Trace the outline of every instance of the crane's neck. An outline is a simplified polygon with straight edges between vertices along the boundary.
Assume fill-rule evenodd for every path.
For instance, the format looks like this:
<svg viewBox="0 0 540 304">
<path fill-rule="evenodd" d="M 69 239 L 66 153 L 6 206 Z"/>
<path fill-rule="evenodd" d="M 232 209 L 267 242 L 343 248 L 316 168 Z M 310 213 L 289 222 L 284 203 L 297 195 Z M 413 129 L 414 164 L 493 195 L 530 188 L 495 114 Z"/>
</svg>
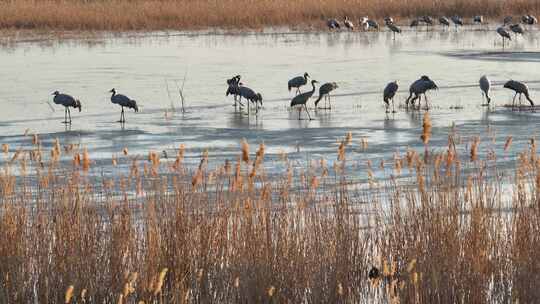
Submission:
<svg viewBox="0 0 540 304">
<path fill-rule="evenodd" d="M 316 83 L 312 82 L 312 93 L 314 93 L 316 89 L 315 88 L 315 84 Z"/>
</svg>

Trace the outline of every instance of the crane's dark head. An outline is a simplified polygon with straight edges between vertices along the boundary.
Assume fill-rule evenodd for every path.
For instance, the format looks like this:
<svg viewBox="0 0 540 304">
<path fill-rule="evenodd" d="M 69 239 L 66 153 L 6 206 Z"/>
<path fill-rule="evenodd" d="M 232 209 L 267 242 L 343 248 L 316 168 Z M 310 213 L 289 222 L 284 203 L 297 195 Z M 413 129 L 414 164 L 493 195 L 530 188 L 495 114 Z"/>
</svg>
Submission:
<svg viewBox="0 0 540 304">
<path fill-rule="evenodd" d="M 113 94 L 116 94 L 116 92 L 115 88 L 112 88 L 109 92 Z"/>
<path fill-rule="evenodd" d="M 317 80 L 312 80 L 311 82 L 312 84 L 319 83 Z"/>
<path fill-rule="evenodd" d="M 259 93 L 257 93 L 256 96 L 256 101 L 259 102 L 261 107 L 263 106 L 263 98 L 261 94 Z"/>
<path fill-rule="evenodd" d="M 438 90 L 439 89 L 435 82 L 431 80 L 429 80 L 429 88 L 432 89 Z"/>
<path fill-rule="evenodd" d="M 503 87 L 506 88 L 511 89 L 513 85 L 513 80 L 509 80 L 511 81 L 506 82 Z"/>
<path fill-rule="evenodd" d="M 304 74 L 304 78 L 306 79 L 310 77 L 310 76 L 306 71 Z"/>
<path fill-rule="evenodd" d="M 421 75 L 421 80 L 426 81 L 430 81 L 430 78 L 428 76 L 424 75 L 422 77 Z"/>
<path fill-rule="evenodd" d="M 59 91 L 55 91 L 50 95 L 52 95 L 56 96 L 60 94 Z"/>
<path fill-rule="evenodd" d="M 81 102 L 78 100 L 76 100 L 75 103 L 75 108 L 78 108 L 79 112 L 81 112 L 82 108 Z"/>
</svg>

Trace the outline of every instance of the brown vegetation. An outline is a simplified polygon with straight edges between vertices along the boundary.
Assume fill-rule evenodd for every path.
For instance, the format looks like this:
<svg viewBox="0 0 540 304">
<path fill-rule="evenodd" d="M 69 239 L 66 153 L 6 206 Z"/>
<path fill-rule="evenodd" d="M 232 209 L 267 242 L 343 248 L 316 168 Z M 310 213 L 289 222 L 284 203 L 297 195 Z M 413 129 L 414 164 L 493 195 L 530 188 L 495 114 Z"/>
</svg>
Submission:
<svg viewBox="0 0 540 304">
<path fill-rule="evenodd" d="M 324 20 L 330 17 L 342 17 L 347 14 L 353 21 L 362 15 L 380 19 L 386 16 L 391 16 L 404 19 L 428 14 L 435 16 L 456 14 L 467 17 L 479 14 L 493 19 L 508 14 L 520 15 L 526 13 L 540 13 L 540 2 L 533 0 L 458 0 L 454 1 L 436 0 L 410 0 L 406 1 L 396 0 L 383 1 L 377 0 L 332 0 L 328 1 L 306 0 L 292 1 L 284 0 L 126 0 L 19 0 L 15 1 L 1 1 L 0 20 L 0 28 L 78 30 L 164 30 L 168 29 L 183 30 L 214 28 L 234 28 L 239 29 L 278 26 L 312 28 L 324 27 Z"/>
<path fill-rule="evenodd" d="M 147 159 L 129 155 L 126 149 L 114 158 L 114 166 L 120 171 L 111 177 L 94 177 L 91 173 L 95 164 L 85 150 L 73 145 L 63 147 L 57 140 L 46 150 L 38 136 L 29 137 L 33 148 L 26 150 L 4 145 L 2 155 L 4 162 L 0 175 L 0 303 L 205 303 L 320 303 L 362 302 L 425 303 L 531 303 L 540 297 L 540 203 L 540 163 L 533 140 L 527 151 L 519 153 L 514 177 L 503 182 L 496 167 L 495 156 L 488 146 L 485 159 L 481 158 L 482 142 L 475 137 L 473 148 L 453 129 L 446 148 L 423 155 L 413 150 L 393 156 L 393 175 L 386 181 L 379 181 L 368 166 L 368 191 L 358 193 L 348 179 L 347 154 L 354 150 L 355 140 L 349 132 L 340 143 L 333 167 L 321 160 L 302 170 L 293 169 L 284 154 L 282 160 L 288 169 L 279 176 L 267 177 L 264 169 L 265 147 L 261 144 L 254 155 L 243 140 L 236 160 L 210 169 L 207 152 L 203 154 L 199 165 L 194 168 L 184 167 L 184 146 L 180 147 L 176 160 L 166 161 L 153 151 Z M 507 140 L 497 145 L 506 150 L 510 148 Z"/>
</svg>

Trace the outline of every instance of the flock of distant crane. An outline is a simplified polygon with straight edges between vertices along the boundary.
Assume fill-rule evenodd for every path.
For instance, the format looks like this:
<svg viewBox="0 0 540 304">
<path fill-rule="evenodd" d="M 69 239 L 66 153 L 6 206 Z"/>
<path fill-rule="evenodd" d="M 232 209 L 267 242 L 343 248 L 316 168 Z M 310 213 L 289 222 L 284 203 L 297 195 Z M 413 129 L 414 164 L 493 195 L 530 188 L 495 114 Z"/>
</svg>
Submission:
<svg viewBox="0 0 540 304">
<path fill-rule="evenodd" d="M 262 105 L 263 99 L 262 95 L 247 87 L 242 84 L 240 74 L 227 80 L 228 87 L 225 96 L 234 95 L 234 107 L 243 108 L 242 97 L 247 101 L 247 112 L 250 113 L 250 103 L 254 103 L 256 115 Z M 306 71 L 302 76 L 294 77 L 288 81 L 288 90 L 296 89 L 296 96 L 291 99 L 290 106 L 299 108 L 298 119 L 302 119 L 301 112 L 303 108 L 311 121 L 307 103 L 315 93 L 317 81 L 311 80 L 312 90 L 302 93 L 299 89 L 308 83 L 309 75 Z M 434 81 L 424 75 L 410 85 L 409 90 L 409 95 L 405 102 L 407 109 L 411 103 L 413 109 L 420 109 L 421 97 L 424 96 L 426 109 L 429 109 L 426 92 L 439 88 Z M 505 39 L 512 40 L 506 26 L 516 34 L 522 34 L 526 31 L 522 24 L 533 25 L 537 23 L 537 18 L 531 15 L 523 15 L 520 23 L 512 23 L 513 19 L 510 15 L 504 18 L 502 26 L 498 27 L 496 31 L 503 38 L 503 48 Z M 65 107 L 64 123 L 71 124 L 71 118 L 70 107 L 75 108 L 81 111 L 82 107 L 81 102 L 70 95 L 56 91 L 51 95 L 54 95 L 53 102 Z M 314 103 L 316 109 L 331 109 L 330 94 L 339 87 L 335 82 L 329 82 L 319 86 L 319 94 Z M 138 113 L 138 107 L 136 101 L 122 94 L 117 94 L 114 88 L 109 92 L 113 94 L 109 97 L 112 103 L 121 106 L 120 123 L 125 123 L 125 117 L 124 108 L 132 109 Z M 511 107 L 515 107 L 515 99 L 519 95 L 520 106 L 523 94 L 533 107 L 534 103 L 530 97 L 527 85 L 521 82 L 510 80 L 504 84 L 504 88 L 512 89 L 515 93 Z M 392 112 L 396 112 L 394 104 L 394 97 L 399 87 L 397 81 L 388 83 L 383 92 L 383 101 L 386 107 L 386 112 L 390 113 L 390 103 L 392 106 Z M 492 82 L 484 74 L 479 81 L 479 86 L 488 106 L 491 100 L 489 94 Z M 456 27 L 464 25 L 463 17 L 455 16 L 449 17 L 439 17 L 439 23 L 444 26 L 450 26 L 450 20 Z M 379 30 L 379 25 L 376 21 L 363 16 L 359 21 L 361 28 L 365 31 L 372 29 Z M 421 24 L 428 26 L 435 24 L 433 18 L 429 16 L 423 16 L 412 20 L 410 26 L 415 27 Z M 384 21 L 386 25 L 394 34 L 401 33 L 401 29 L 396 25 L 391 17 L 385 17 Z M 330 30 L 337 30 L 342 28 L 341 23 L 335 18 L 327 20 L 327 25 Z M 355 29 L 354 23 L 345 15 L 343 26 L 350 31 Z M 485 22 L 483 16 L 475 16 L 472 20 L 473 24 L 481 24 Z M 324 97 L 324 106 L 319 108 L 319 103 Z M 418 99 L 418 108 L 414 105 Z"/>
<path fill-rule="evenodd" d="M 263 98 L 261 94 L 243 85 L 240 74 L 227 80 L 228 87 L 226 92 L 226 96 L 233 95 L 234 99 L 234 106 L 243 108 L 242 97 L 247 101 L 248 109 L 248 116 L 250 112 L 249 104 L 253 103 L 256 109 L 256 115 L 263 102 Z M 301 111 L 305 110 L 309 120 L 313 120 L 312 119 L 307 106 L 308 101 L 312 98 L 316 90 L 317 80 L 311 80 L 312 90 L 302 93 L 300 88 L 309 83 L 310 75 L 306 72 L 301 76 L 294 77 L 288 81 L 288 90 L 296 89 L 296 96 L 291 99 L 290 108 L 298 107 L 298 119 L 301 120 Z M 409 88 L 409 95 L 405 102 L 405 106 L 408 110 L 410 103 L 413 110 L 419 110 L 421 107 L 421 101 L 423 95 L 425 104 L 425 109 L 429 110 L 429 105 L 426 93 L 429 91 L 438 89 L 437 84 L 427 76 L 423 75 L 417 80 L 412 83 Z M 520 81 L 510 80 L 505 83 L 503 87 L 515 91 L 512 103 L 512 108 L 515 107 L 516 98 L 519 97 L 519 105 L 521 108 L 522 96 L 523 94 L 532 107 L 534 107 L 534 103 L 530 96 L 528 86 Z M 315 109 L 331 109 L 330 94 L 339 86 L 334 82 L 328 82 L 320 86 L 318 98 L 314 102 Z M 383 100 L 387 114 L 392 106 L 392 113 L 396 113 L 394 102 L 394 98 L 399 88 L 397 81 L 394 81 L 387 84 L 383 91 Z M 481 105 L 489 106 L 491 102 L 490 92 L 491 86 L 491 82 L 485 74 L 479 80 L 479 86 L 482 93 L 482 97 L 488 102 Z M 324 97 L 324 107 L 318 107 L 319 103 Z"/>
<path fill-rule="evenodd" d="M 511 40 L 511 36 L 509 30 L 517 35 L 526 33 L 523 24 L 528 25 L 533 25 L 539 23 L 536 17 L 532 15 L 523 15 L 521 18 L 521 23 L 513 23 L 513 16 L 506 16 L 503 20 L 503 24 L 495 30 L 502 38 L 504 47 L 505 39 Z M 335 18 L 328 19 L 326 24 L 330 31 L 334 31 L 343 28 L 351 31 L 355 30 L 355 24 L 350 20 L 348 16 L 345 16 L 342 24 L 341 22 Z M 462 17 L 456 15 L 449 18 L 445 16 L 439 17 L 438 20 L 439 24 L 445 27 L 449 27 L 452 21 L 457 31 L 457 27 L 465 25 Z M 365 31 L 380 29 L 379 23 L 375 20 L 364 17 L 360 17 L 359 22 L 360 28 Z M 427 27 L 434 25 L 436 21 L 430 16 L 423 16 L 413 19 L 410 24 L 410 27 L 417 27 L 423 24 Z M 385 17 L 384 20 L 385 25 L 392 31 L 395 39 L 395 33 L 399 34 L 402 32 L 400 27 L 395 23 L 392 17 Z M 472 24 L 484 24 L 485 22 L 482 15 L 472 17 Z"/>
</svg>

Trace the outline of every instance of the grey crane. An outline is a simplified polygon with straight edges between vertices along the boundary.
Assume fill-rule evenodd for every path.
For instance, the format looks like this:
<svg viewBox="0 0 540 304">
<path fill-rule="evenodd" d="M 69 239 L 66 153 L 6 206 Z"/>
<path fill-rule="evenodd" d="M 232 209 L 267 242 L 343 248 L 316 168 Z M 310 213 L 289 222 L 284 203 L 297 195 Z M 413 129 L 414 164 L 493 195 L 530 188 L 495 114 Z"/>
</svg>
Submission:
<svg viewBox="0 0 540 304">
<path fill-rule="evenodd" d="M 450 23 L 449 19 L 446 17 L 444 16 L 439 18 L 439 23 L 444 26 L 449 27 Z"/>
<path fill-rule="evenodd" d="M 505 39 L 511 40 L 511 37 L 509 32 L 503 27 L 498 27 L 496 31 L 502 37 L 503 49 L 505 45 Z"/>
<path fill-rule="evenodd" d="M 506 25 L 511 23 L 513 18 L 511 17 L 513 16 L 507 16 L 505 17 L 504 17 L 503 21 L 503 25 Z"/>
<path fill-rule="evenodd" d="M 330 97 L 330 93 L 334 90 L 338 88 L 338 86 L 336 82 L 329 82 L 324 84 L 319 87 L 319 95 L 317 99 L 315 101 L 315 107 L 317 107 L 321 99 L 324 98 L 325 105 L 324 109 L 331 109 Z M 327 101 L 328 102 L 328 106 L 326 106 Z"/>
<path fill-rule="evenodd" d="M 416 100 L 419 99 L 419 107 L 421 100 L 421 95 L 424 95 L 424 99 L 426 104 L 426 109 L 429 109 L 428 104 L 428 100 L 426 94 L 428 90 L 438 89 L 438 86 L 429 77 L 424 75 L 419 79 L 412 83 L 409 89 L 410 94 L 406 101 L 406 105 L 408 108 L 409 101 L 414 105 Z M 414 99 L 412 97 L 414 93 Z"/>
<path fill-rule="evenodd" d="M 330 29 L 328 30 L 340 29 L 341 27 L 339 21 L 333 18 L 327 20 L 327 27 Z"/>
<path fill-rule="evenodd" d="M 257 93 L 253 90 L 247 87 L 243 86 L 239 86 L 238 89 L 239 91 L 240 101 L 243 96 L 248 102 L 248 116 L 250 112 L 249 104 L 254 102 L 256 109 L 256 114 L 258 114 L 259 106 L 259 102 L 261 107 L 262 107 L 263 103 L 263 99 L 261 94 Z"/>
<path fill-rule="evenodd" d="M 312 97 L 315 91 L 315 84 L 319 82 L 315 80 L 311 81 L 312 86 L 312 90 L 298 95 L 294 97 L 291 101 L 290 106 L 293 107 L 297 105 L 301 105 L 305 110 L 308 115 L 309 120 L 312 120 L 307 107 L 306 104 L 308 100 Z M 299 121 L 302 118 L 300 117 L 301 107 L 298 116 Z"/>
<path fill-rule="evenodd" d="M 517 34 L 519 34 L 523 35 L 525 31 L 525 28 L 520 24 L 513 24 L 509 26 L 510 30 L 515 33 L 515 34 L 517 38 Z"/>
<path fill-rule="evenodd" d="M 433 25 L 433 20 L 431 16 L 428 16 L 426 15 L 422 17 L 421 20 L 422 21 L 427 25 Z"/>
<path fill-rule="evenodd" d="M 363 31 L 368 31 L 370 27 L 369 20 L 367 16 L 365 16 L 360 18 L 359 23 L 362 28 Z"/>
<path fill-rule="evenodd" d="M 54 96 L 53 101 L 56 105 L 57 104 L 61 105 L 65 107 L 65 120 L 62 122 L 66 124 L 71 124 L 72 121 L 69 107 L 78 108 L 80 113 L 82 108 L 80 101 L 71 96 L 67 94 L 63 94 L 58 91 L 55 91 L 55 92 L 51 94 Z M 69 116 L 69 120 L 68 122 L 68 118 Z"/>
<path fill-rule="evenodd" d="M 293 78 L 288 81 L 288 89 L 290 92 L 292 88 L 296 88 L 296 94 L 301 94 L 300 87 L 306 85 L 309 77 L 310 77 L 308 73 L 306 71 L 303 76 L 298 76 Z"/>
<path fill-rule="evenodd" d="M 530 97 L 527 85 L 523 83 L 518 81 L 510 80 L 504 84 L 504 88 L 510 89 L 514 91 L 515 93 L 514 98 L 513 96 L 512 108 L 514 108 L 516 96 L 519 94 L 519 99 L 520 105 L 521 107 L 521 98 L 523 94 L 532 106 L 530 107 L 534 107 L 534 103 L 532 99 Z"/>
<path fill-rule="evenodd" d="M 237 75 L 227 80 L 228 87 L 226 92 L 226 96 L 233 95 L 234 99 L 234 105 L 236 108 L 237 104 L 237 98 L 239 94 L 239 90 L 238 89 L 239 85 L 241 85 L 240 81 L 241 77 L 240 75 Z"/>
<path fill-rule="evenodd" d="M 534 24 L 538 23 L 538 22 L 537 18 L 531 15 L 526 15 L 522 16 L 522 23 L 530 25 L 534 25 Z"/>
<path fill-rule="evenodd" d="M 135 112 L 138 112 L 138 107 L 136 101 L 131 99 L 130 98 L 126 96 L 121 94 L 117 94 L 115 89 L 114 88 L 109 91 L 112 94 L 110 99 L 113 104 L 117 104 L 121 106 L 121 114 L 119 122 L 124 123 L 125 123 L 125 120 L 124 107 L 134 109 Z"/>
<path fill-rule="evenodd" d="M 523 24 L 532 25 L 538 23 L 537 18 L 531 15 L 523 15 L 521 19 Z"/>
<path fill-rule="evenodd" d="M 393 35 L 393 39 L 395 40 L 395 35 L 396 33 L 400 34 L 401 33 L 401 29 L 393 23 L 387 23 L 386 26 L 392 31 Z"/>
<path fill-rule="evenodd" d="M 386 105 L 386 113 L 389 113 L 390 100 L 392 103 L 392 113 L 396 113 L 394 103 L 394 97 L 399 87 L 397 81 L 392 82 L 388 83 L 383 92 L 383 100 Z"/>
<path fill-rule="evenodd" d="M 377 21 L 370 19 L 368 19 L 367 22 L 369 26 L 369 28 L 372 28 L 378 31 L 379 29 L 379 25 Z"/>
<path fill-rule="evenodd" d="M 413 19 L 410 24 L 410 27 L 417 27 L 419 25 L 420 21 L 417 19 Z"/>
<path fill-rule="evenodd" d="M 482 96 L 483 100 L 485 97 L 487 101 L 487 105 L 489 105 L 491 101 L 491 99 L 489 95 L 490 87 L 491 87 L 491 83 L 489 79 L 486 75 L 483 75 L 479 80 L 479 86 L 482 92 Z"/>
<path fill-rule="evenodd" d="M 474 16 L 473 19 L 473 23 L 478 24 L 482 24 L 484 20 L 483 16 L 481 15 L 476 15 L 478 16 Z"/>
<path fill-rule="evenodd" d="M 463 19 L 460 17 L 456 15 L 455 15 L 451 17 L 451 19 L 455 26 L 455 27 L 457 31 L 458 26 L 463 26 Z"/>
<path fill-rule="evenodd" d="M 393 18 L 391 17 L 386 17 L 385 16 L 384 21 L 386 25 L 390 24 L 393 24 L 394 22 Z"/>
<path fill-rule="evenodd" d="M 345 16 L 344 19 L 344 24 L 346 28 L 352 31 L 353 29 L 354 31 L 354 24 L 349 20 L 348 16 Z"/>
<path fill-rule="evenodd" d="M 418 25 L 421 23 L 424 23 L 426 27 L 426 31 L 427 31 L 429 26 L 432 26 L 434 22 L 432 17 L 430 16 L 425 15 L 419 18 L 418 19 L 419 24 Z"/>
</svg>

